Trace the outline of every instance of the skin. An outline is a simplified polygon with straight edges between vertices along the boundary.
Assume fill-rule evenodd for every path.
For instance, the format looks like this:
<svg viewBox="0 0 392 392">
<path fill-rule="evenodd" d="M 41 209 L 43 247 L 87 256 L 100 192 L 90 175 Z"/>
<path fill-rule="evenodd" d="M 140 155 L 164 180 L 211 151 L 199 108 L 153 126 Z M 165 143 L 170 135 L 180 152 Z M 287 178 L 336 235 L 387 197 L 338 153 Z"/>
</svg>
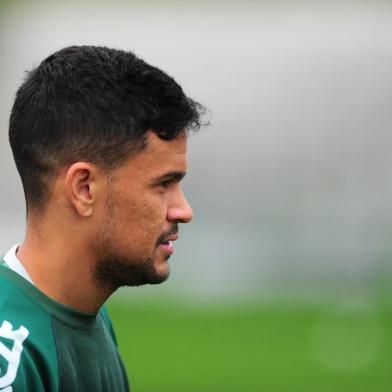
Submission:
<svg viewBox="0 0 392 392">
<path fill-rule="evenodd" d="M 179 223 L 188 223 L 192 218 L 192 211 L 181 189 L 180 182 L 187 170 L 187 137 L 184 130 L 174 141 L 163 141 L 152 132 L 148 132 L 146 148 L 132 157 L 120 167 L 109 174 L 90 162 L 77 162 L 68 167 L 62 168 L 54 182 L 50 199 L 44 211 L 29 211 L 25 239 L 18 250 L 17 255 L 38 288 L 51 298 L 63 304 L 88 312 L 97 312 L 106 299 L 121 285 L 132 285 L 148 283 L 159 283 L 167 278 L 170 272 L 168 260 L 171 250 L 161 242 L 173 236 Z"/>
</svg>

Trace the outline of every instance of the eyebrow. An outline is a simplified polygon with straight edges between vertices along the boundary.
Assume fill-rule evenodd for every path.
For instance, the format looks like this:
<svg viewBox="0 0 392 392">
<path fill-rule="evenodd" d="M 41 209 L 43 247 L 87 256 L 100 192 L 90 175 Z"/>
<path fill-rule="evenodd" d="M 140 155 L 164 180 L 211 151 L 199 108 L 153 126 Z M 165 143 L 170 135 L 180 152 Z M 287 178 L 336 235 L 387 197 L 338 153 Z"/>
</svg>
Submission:
<svg viewBox="0 0 392 392">
<path fill-rule="evenodd" d="M 178 181 L 178 182 L 182 180 L 186 174 L 185 172 L 179 171 L 172 171 L 167 173 L 166 173 L 157 178 L 156 181 L 157 182 L 168 180 L 173 180 Z"/>
</svg>

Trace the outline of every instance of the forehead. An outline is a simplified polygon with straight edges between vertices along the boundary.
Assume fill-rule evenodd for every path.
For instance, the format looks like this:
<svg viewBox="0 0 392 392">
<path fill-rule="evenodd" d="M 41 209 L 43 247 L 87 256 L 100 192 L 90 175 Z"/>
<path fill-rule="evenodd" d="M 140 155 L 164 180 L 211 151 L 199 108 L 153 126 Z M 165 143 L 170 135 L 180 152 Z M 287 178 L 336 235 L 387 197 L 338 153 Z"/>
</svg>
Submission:
<svg viewBox="0 0 392 392">
<path fill-rule="evenodd" d="M 124 164 L 119 170 L 124 175 L 128 174 L 133 176 L 142 175 L 146 177 L 157 176 L 164 174 L 167 171 L 186 171 L 187 163 L 187 135 L 185 131 L 176 138 L 176 139 L 167 141 L 160 139 L 154 132 L 148 132 L 146 143 L 146 147 L 140 152 L 135 155 Z"/>
<path fill-rule="evenodd" d="M 152 153 L 153 155 L 158 154 L 178 154 L 182 155 L 186 154 L 187 146 L 187 135 L 185 131 L 179 134 L 179 136 L 175 139 L 167 141 L 160 138 L 154 133 L 150 131 L 147 134 L 147 147 L 142 151 L 140 155 L 144 153 L 148 154 Z"/>
</svg>

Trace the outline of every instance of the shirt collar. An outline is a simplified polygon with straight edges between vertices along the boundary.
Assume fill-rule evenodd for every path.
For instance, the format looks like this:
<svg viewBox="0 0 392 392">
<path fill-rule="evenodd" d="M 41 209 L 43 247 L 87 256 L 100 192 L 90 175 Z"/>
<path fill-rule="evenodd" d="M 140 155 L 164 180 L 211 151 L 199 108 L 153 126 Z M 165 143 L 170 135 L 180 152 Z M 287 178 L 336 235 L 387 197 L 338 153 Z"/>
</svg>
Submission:
<svg viewBox="0 0 392 392">
<path fill-rule="evenodd" d="M 8 251 L 4 257 L 4 260 L 8 267 L 12 270 L 17 273 L 32 284 L 34 285 L 31 278 L 26 270 L 23 265 L 17 257 L 16 254 L 19 244 L 16 244 Z"/>
</svg>

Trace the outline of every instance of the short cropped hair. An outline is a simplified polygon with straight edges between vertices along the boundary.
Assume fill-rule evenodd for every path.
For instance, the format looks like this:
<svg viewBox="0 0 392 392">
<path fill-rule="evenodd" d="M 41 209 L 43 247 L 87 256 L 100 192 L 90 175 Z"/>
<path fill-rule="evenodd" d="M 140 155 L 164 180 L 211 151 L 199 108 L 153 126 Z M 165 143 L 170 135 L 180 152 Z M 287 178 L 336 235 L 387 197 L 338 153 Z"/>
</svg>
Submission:
<svg viewBox="0 0 392 392">
<path fill-rule="evenodd" d="M 71 46 L 56 52 L 47 58 L 37 67 L 28 73 L 25 80 L 18 90 L 10 117 L 9 138 L 16 165 L 23 184 L 27 208 L 41 208 L 46 202 L 50 194 L 50 181 L 61 167 L 79 161 L 88 161 L 108 170 L 112 170 L 121 165 L 133 153 L 144 149 L 147 131 L 151 130 L 164 140 L 174 140 L 183 129 L 198 130 L 201 124 L 201 116 L 204 111 L 203 106 L 186 96 L 175 80 L 159 69 L 146 63 L 131 52 L 92 46 Z"/>
</svg>

